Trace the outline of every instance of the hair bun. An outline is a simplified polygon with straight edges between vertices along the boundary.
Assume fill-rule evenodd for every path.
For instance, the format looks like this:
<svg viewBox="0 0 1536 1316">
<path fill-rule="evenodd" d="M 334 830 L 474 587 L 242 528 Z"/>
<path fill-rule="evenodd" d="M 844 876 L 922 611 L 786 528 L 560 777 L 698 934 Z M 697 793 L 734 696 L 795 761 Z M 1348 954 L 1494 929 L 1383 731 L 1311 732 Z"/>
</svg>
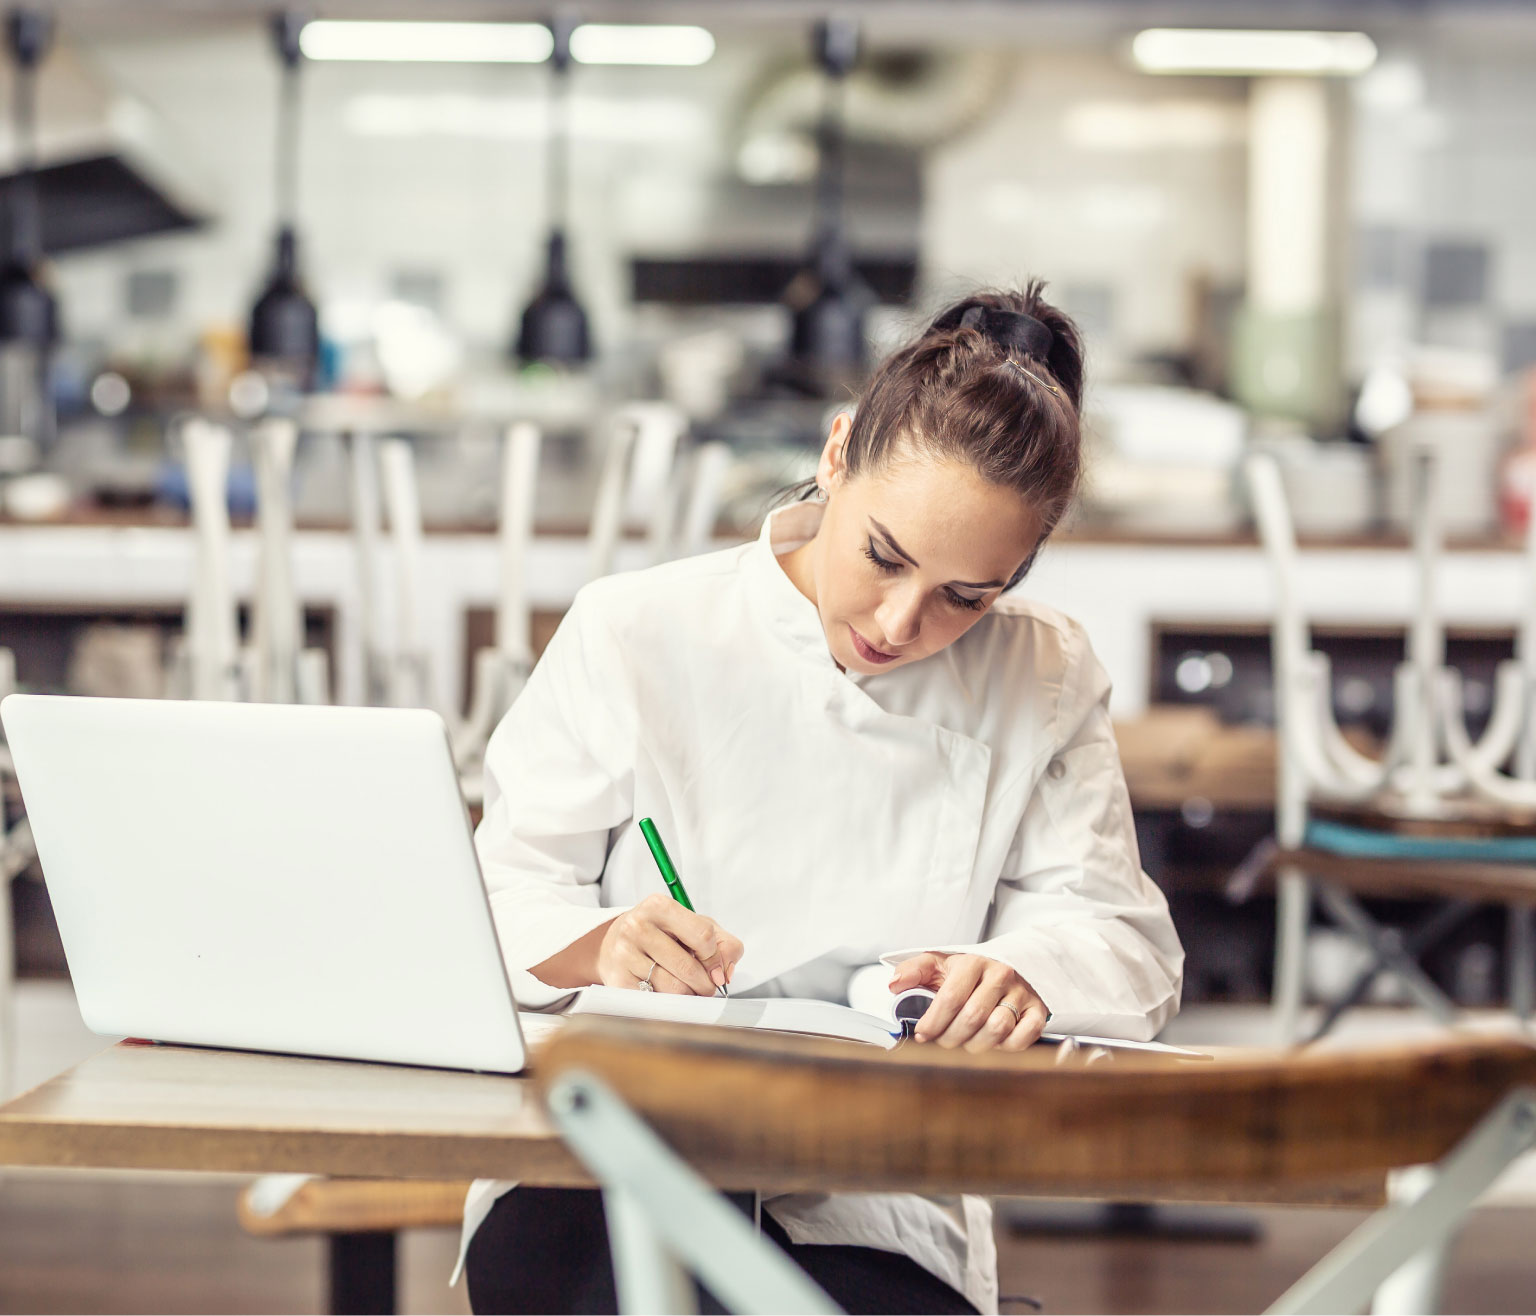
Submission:
<svg viewBox="0 0 1536 1316">
<path fill-rule="evenodd" d="M 989 306 L 980 302 L 972 302 L 951 308 L 934 321 L 933 328 L 943 330 L 976 329 L 998 344 L 1007 353 L 1016 352 L 1024 356 L 1046 360 L 1054 343 L 1055 335 L 1049 326 L 1031 315 Z"/>
</svg>

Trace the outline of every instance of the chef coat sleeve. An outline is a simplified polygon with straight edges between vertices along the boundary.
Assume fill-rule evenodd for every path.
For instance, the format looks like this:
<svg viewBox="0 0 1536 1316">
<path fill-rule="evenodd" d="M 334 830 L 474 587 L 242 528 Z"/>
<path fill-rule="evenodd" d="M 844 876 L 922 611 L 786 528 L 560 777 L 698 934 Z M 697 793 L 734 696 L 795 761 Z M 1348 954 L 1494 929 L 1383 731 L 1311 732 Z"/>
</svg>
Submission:
<svg viewBox="0 0 1536 1316">
<path fill-rule="evenodd" d="M 1065 672 L 1055 720 L 1054 749 L 1029 798 L 997 886 L 985 938 L 977 944 L 923 947 L 882 956 L 888 965 L 925 950 L 980 954 L 1009 964 L 1029 983 L 1051 1011 L 1050 1031 L 1151 1040 L 1178 1009 L 1184 954 L 1162 893 L 1141 870 L 1129 798 L 1108 711 L 1110 681 L 1079 627 L 1067 634 Z"/>
<path fill-rule="evenodd" d="M 518 1004 L 535 1009 L 560 1005 L 571 993 L 536 980 L 527 970 L 629 908 L 602 905 L 599 885 L 608 852 L 610 830 L 626 823 L 632 814 L 635 717 L 618 645 L 592 601 L 590 585 L 577 596 L 521 692 L 490 738 L 486 753 L 484 811 L 475 840 L 502 951 Z"/>
</svg>

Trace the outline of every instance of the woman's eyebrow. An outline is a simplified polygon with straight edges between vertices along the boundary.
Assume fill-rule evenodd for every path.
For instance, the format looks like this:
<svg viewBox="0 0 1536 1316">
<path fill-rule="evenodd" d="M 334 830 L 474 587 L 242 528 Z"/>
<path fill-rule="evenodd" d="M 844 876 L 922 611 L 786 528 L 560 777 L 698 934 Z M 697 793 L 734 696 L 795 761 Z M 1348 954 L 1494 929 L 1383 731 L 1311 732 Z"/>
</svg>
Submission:
<svg viewBox="0 0 1536 1316">
<path fill-rule="evenodd" d="M 914 566 L 920 566 L 897 542 L 891 532 L 871 516 L 870 523 L 883 537 L 891 549 L 910 564 Z"/>
<path fill-rule="evenodd" d="M 899 544 L 886 527 L 871 516 L 870 524 L 879 532 L 893 552 L 915 567 L 919 565 Z M 984 582 L 968 582 L 958 581 L 948 582 L 953 586 L 982 590 L 1003 587 L 1006 582 L 999 580 Z"/>
</svg>

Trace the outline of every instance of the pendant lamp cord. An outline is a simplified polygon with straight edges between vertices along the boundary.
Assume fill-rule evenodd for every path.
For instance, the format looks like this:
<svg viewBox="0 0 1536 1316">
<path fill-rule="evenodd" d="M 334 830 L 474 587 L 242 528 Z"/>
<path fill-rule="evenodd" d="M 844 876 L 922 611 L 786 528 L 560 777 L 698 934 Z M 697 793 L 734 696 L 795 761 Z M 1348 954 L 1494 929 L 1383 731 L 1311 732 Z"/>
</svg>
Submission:
<svg viewBox="0 0 1536 1316">
<path fill-rule="evenodd" d="M 567 16 L 561 15 L 551 20 L 549 25 L 553 41 L 550 59 L 552 81 L 550 91 L 546 165 L 548 219 L 550 232 L 564 232 L 569 217 L 571 122 L 570 82 L 569 73 L 571 61 L 570 39 L 575 25 Z"/>
<path fill-rule="evenodd" d="M 828 19 L 816 24 L 814 43 L 816 59 L 824 75 L 822 110 L 817 132 L 819 163 L 816 185 L 816 245 L 818 264 L 841 264 L 844 247 L 844 217 L 846 154 L 845 120 L 848 76 L 858 58 L 859 32 L 857 24 L 847 19 Z M 834 271 L 823 269 L 824 277 Z"/>
<path fill-rule="evenodd" d="M 302 58 L 300 40 L 304 20 L 292 12 L 282 12 L 273 19 L 273 34 L 282 66 L 282 81 L 280 93 L 275 166 L 275 194 L 279 232 L 292 232 L 297 221 L 300 112 L 300 67 Z"/>
<path fill-rule="evenodd" d="M 289 66 L 284 69 L 280 116 L 280 132 L 278 148 L 276 191 L 279 222 L 283 227 L 291 227 L 296 219 L 297 197 L 297 155 L 299 119 L 298 106 L 299 81 L 296 66 Z"/>
<path fill-rule="evenodd" d="M 824 82 L 822 112 L 818 129 L 818 142 L 820 161 L 817 184 L 817 223 L 818 239 L 825 241 L 841 233 L 845 169 L 843 121 L 846 102 L 846 82 L 841 74 L 829 73 Z"/>
<path fill-rule="evenodd" d="M 48 45 L 52 27 L 50 17 L 36 10 L 16 9 L 7 17 L 7 39 L 14 69 L 13 116 L 16 146 L 16 172 L 10 186 L 10 255 L 13 262 L 30 271 L 41 257 L 41 232 L 37 178 L 36 109 L 37 69 Z"/>
</svg>

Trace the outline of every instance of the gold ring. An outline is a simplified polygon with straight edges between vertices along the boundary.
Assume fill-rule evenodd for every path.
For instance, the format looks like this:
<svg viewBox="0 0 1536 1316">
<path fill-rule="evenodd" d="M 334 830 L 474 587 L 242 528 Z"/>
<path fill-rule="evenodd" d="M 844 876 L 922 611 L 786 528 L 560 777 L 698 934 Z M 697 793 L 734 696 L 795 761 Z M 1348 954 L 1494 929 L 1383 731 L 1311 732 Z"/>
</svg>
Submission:
<svg viewBox="0 0 1536 1316">
<path fill-rule="evenodd" d="M 1020 1021 L 1021 1017 L 1019 1010 L 1006 1001 L 999 1001 L 999 1005 L 1010 1010 L 1014 1014 L 1016 1024 Z"/>
</svg>

